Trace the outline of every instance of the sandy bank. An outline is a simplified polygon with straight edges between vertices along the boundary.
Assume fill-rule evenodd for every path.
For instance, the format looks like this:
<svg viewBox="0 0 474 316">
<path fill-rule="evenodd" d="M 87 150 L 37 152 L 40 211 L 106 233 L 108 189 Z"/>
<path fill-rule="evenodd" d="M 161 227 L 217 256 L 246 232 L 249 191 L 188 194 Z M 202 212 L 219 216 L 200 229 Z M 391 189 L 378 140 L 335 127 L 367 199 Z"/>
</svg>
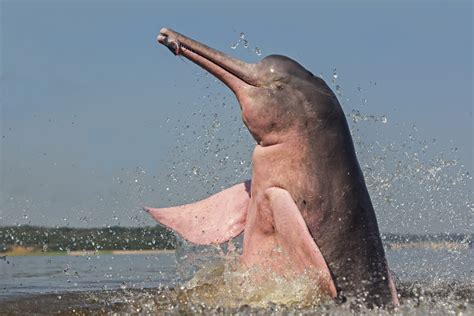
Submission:
<svg viewBox="0 0 474 316">
<path fill-rule="evenodd" d="M 140 255 L 169 254 L 173 254 L 175 250 L 157 250 L 159 249 L 151 250 L 90 250 L 68 251 L 43 251 L 36 248 L 31 247 L 13 246 L 8 251 L 4 252 L 0 252 L 0 257 L 9 256 L 56 256 L 60 255 L 81 256 L 87 256 L 102 255 L 106 254 L 119 255 Z"/>
</svg>

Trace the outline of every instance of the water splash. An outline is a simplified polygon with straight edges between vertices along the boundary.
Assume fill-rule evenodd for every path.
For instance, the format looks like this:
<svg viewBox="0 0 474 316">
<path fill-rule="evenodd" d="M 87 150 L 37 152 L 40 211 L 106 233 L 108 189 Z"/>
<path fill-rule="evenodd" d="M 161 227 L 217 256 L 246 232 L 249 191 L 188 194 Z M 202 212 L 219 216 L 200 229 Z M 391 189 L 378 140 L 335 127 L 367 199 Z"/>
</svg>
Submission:
<svg viewBox="0 0 474 316">
<path fill-rule="evenodd" d="M 279 276 L 272 272 L 254 268 L 242 268 L 239 263 L 237 258 L 231 258 L 224 261 L 219 265 L 208 267 L 199 271 L 182 289 L 190 302 L 197 304 L 205 304 L 209 306 L 218 306 L 226 308 L 237 308 L 244 305 L 250 306 L 253 308 L 265 308 L 272 305 L 279 305 L 289 307 L 300 307 L 317 306 L 330 300 L 327 296 L 323 295 L 314 280 L 303 274 L 301 276 L 290 279 Z M 263 274 L 269 276 L 263 281 L 255 282 L 261 278 Z"/>
<path fill-rule="evenodd" d="M 472 211 L 472 196 L 469 188 L 473 186 L 472 175 L 460 161 L 455 146 L 450 149 L 443 149 L 447 144 L 441 144 L 435 139 L 423 139 L 417 126 L 413 123 L 398 122 L 390 119 L 388 114 L 377 115 L 366 113 L 368 104 L 364 89 L 359 85 L 354 89 L 356 93 L 348 97 L 342 92 L 340 74 L 333 67 L 332 84 L 347 115 L 358 158 L 377 213 L 382 231 L 401 232 L 417 231 L 419 233 L 427 233 L 440 230 L 442 225 L 445 232 L 455 232 L 460 229 L 464 232 L 471 231 L 472 226 L 467 219 Z M 376 81 L 369 81 L 370 89 L 376 88 Z"/>
<path fill-rule="evenodd" d="M 239 35 L 239 39 L 231 44 L 230 48 L 234 50 L 238 48 L 240 45 L 244 48 L 249 52 L 254 52 L 257 56 L 261 56 L 262 52 L 261 48 L 257 46 L 254 47 L 254 49 L 250 49 L 250 46 L 249 41 L 248 41 L 244 32 L 240 32 Z"/>
<path fill-rule="evenodd" d="M 281 315 L 292 314 L 351 315 L 355 314 L 374 315 L 472 315 L 474 311 L 472 303 L 472 291 L 468 284 L 445 283 L 435 286 L 431 283 L 419 283 L 415 285 L 402 285 L 400 289 L 402 296 L 401 306 L 393 310 L 369 309 L 362 306 L 348 304 L 336 304 L 332 302 L 321 302 L 307 306 L 273 304 L 269 304 L 264 307 L 253 307 L 243 304 L 236 307 L 227 307 L 222 304 L 208 304 L 204 301 L 195 300 L 200 296 L 185 288 L 177 287 L 163 287 L 156 289 L 142 289 L 130 288 L 92 292 L 82 292 L 40 295 L 30 298 L 19 298 L 0 302 L 0 309 L 7 314 L 28 314 L 32 313 L 47 314 L 88 314 L 92 313 L 103 314 L 210 314 L 255 315 L 276 314 Z"/>
<path fill-rule="evenodd" d="M 356 123 L 362 121 L 367 121 L 380 122 L 385 124 L 388 120 L 386 116 L 384 115 L 378 116 L 370 114 L 362 114 L 359 110 L 353 109 L 347 116 L 351 118 L 354 123 Z"/>
</svg>

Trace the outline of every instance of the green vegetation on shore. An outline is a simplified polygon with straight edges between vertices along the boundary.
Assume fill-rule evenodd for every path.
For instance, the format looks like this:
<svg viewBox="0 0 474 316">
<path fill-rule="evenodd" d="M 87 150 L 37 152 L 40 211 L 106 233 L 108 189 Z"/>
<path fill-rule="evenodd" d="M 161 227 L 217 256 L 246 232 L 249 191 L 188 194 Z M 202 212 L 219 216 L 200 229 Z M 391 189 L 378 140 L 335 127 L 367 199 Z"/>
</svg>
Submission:
<svg viewBox="0 0 474 316">
<path fill-rule="evenodd" d="M 104 228 L 77 228 L 61 227 L 57 228 L 41 227 L 25 225 L 26 226 L 16 226 L 0 227 L 0 252 L 5 252 L 15 247 L 20 247 L 29 248 L 46 252 L 62 251 L 80 251 L 84 250 L 88 251 L 107 250 L 151 250 L 174 249 L 176 244 L 175 235 L 169 230 L 160 226 L 150 227 L 135 227 L 133 228 L 116 226 Z"/>
<path fill-rule="evenodd" d="M 174 233 L 162 226 L 146 227 L 120 227 L 116 226 L 103 228 L 76 228 L 64 227 L 54 228 L 23 225 L 25 226 L 12 226 L 0 227 L 0 253 L 9 252 L 16 248 L 28 249 L 34 252 L 49 252 L 47 253 L 74 251 L 98 251 L 102 252 L 110 250 L 163 250 L 176 248 L 176 239 Z M 472 234 L 426 234 L 422 235 L 408 234 L 392 234 L 382 234 L 382 240 L 388 248 L 399 248 L 403 245 L 418 245 L 436 244 L 440 245 L 455 244 L 472 247 Z"/>
</svg>

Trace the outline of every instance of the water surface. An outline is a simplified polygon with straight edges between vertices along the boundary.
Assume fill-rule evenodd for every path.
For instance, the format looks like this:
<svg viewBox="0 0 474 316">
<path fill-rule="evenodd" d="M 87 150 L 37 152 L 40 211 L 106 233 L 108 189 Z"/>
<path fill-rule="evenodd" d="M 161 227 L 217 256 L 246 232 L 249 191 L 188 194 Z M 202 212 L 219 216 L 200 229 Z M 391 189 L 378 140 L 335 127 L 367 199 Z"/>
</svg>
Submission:
<svg viewBox="0 0 474 316">
<path fill-rule="evenodd" d="M 173 253 L 165 254 L 127 255 L 57 256 L 39 256 L 7 257 L 0 261 L 1 288 L 0 293 L 0 311 L 17 313 L 34 312 L 49 314 L 59 312 L 98 312 L 102 313 L 125 312 L 153 313 L 166 311 L 171 312 L 214 312 L 263 313 L 273 311 L 326 313 L 331 314 L 346 314 L 352 312 L 349 304 L 336 305 L 331 302 L 308 307 L 284 306 L 269 304 L 266 308 L 247 306 L 231 309 L 226 309 L 218 305 L 208 307 L 202 299 L 197 304 L 194 298 L 196 290 L 187 288 L 177 274 L 179 263 Z M 474 314 L 473 295 L 473 274 L 474 258 L 472 249 L 458 250 L 401 249 L 403 250 L 389 250 L 387 254 L 391 269 L 395 273 L 402 305 L 397 311 L 402 313 L 423 314 L 427 313 L 442 314 L 451 313 L 469 315 Z M 208 284 L 199 291 L 210 294 L 219 290 L 219 284 L 214 287 Z"/>
</svg>

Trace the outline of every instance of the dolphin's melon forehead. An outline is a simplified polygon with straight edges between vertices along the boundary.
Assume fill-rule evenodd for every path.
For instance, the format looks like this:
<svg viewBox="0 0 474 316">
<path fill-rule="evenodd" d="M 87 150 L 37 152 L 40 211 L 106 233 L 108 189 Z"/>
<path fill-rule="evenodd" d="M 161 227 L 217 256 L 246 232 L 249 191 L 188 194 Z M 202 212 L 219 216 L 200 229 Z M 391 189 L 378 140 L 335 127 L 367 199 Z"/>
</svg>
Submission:
<svg viewBox="0 0 474 316">
<path fill-rule="evenodd" d="M 288 57 L 283 55 L 274 54 L 264 57 L 258 64 L 258 68 L 271 73 L 277 74 L 281 76 L 287 75 L 294 76 L 313 76 L 313 74 L 300 64 L 294 60 Z"/>
</svg>

